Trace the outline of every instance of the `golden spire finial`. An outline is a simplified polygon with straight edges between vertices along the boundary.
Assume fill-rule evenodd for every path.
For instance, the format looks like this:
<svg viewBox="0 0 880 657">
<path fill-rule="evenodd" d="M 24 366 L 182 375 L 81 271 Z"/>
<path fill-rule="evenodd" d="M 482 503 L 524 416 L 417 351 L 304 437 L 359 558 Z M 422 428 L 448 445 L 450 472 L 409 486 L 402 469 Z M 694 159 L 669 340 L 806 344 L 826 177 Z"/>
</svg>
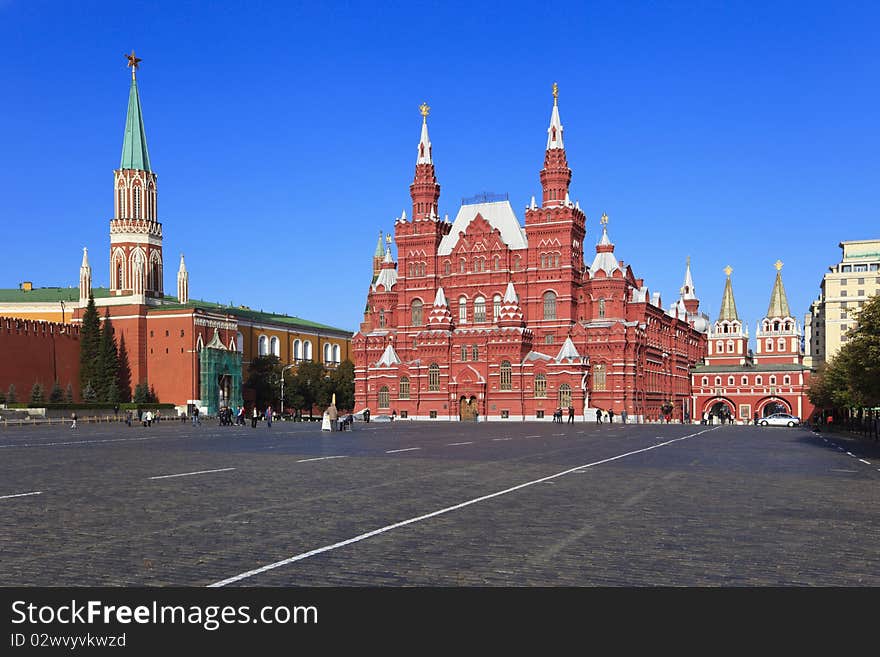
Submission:
<svg viewBox="0 0 880 657">
<path fill-rule="evenodd" d="M 431 108 L 429 106 L 426 102 L 423 102 L 419 107 L 420 113 L 422 116 L 424 121 L 427 117 Z"/>
<path fill-rule="evenodd" d="M 557 105 L 558 97 L 558 85 L 555 81 L 552 86 L 552 90 L 554 99 L 554 105 Z"/>
<path fill-rule="evenodd" d="M 777 260 L 775 264 L 774 265 L 777 271 L 781 271 L 781 270 L 783 267 L 783 263 L 781 260 Z"/>
<path fill-rule="evenodd" d="M 386 244 L 390 246 L 392 243 L 392 237 L 390 233 L 386 235 Z"/>
<path fill-rule="evenodd" d="M 134 48 L 130 54 L 123 55 L 129 60 L 127 66 L 132 69 L 132 79 L 134 80 L 136 77 L 136 71 L 139 66 L 139 64 L 143 59 L 136 57 Z"/>
<path fill-rule="evenodd" d="M 723 271 L 725 272 L 728 278 L 731 276 L 733 269 L 730 265 L 727 265 Z"/>
<path fill-rule="evenodd" d="M 604 211 L 600 219 L 600 223 L 604 226 L 607 226 L 608 220 L 608 216 Z"/>
</svg>

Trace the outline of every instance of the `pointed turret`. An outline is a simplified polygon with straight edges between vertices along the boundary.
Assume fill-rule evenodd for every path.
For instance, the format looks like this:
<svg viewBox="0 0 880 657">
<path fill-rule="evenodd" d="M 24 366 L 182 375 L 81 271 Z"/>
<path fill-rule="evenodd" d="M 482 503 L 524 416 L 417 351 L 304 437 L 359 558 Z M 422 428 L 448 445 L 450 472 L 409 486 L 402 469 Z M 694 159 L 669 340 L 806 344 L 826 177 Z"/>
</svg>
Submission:
<svg viewBox="0 0 880 657">
<path fill-rule="evenodd" d="M 606 276 L 610 276 L 615 271 L 620 269 L 619 263 L 614 255 L 614 246 L 609 237 L 607 231 L 608 215 L 603 213 L 601 220 L 603 226 L 602 235 L 596 246 L 596 254 L 589 270 L 590 277 L 594 277 L 600 270 L 605 272 Z"/>
<path fill-rule="evenodd" d="M 581 357 L 569 335 L 566 339 L 555 360 L 558 364 L 564 361 L 573 362 L 581 362 Z"/>
<path fill-rule="evenodd" d="M 544 166 L 540 173 L 540 178 L 543 190 L 542 207 L 563 205 L 568 194 L 571 177 L 571 171 L 568 166 L 562 138 L 562 126 L 559 115 L 558 102 L 558 85 L 554 83 L 553 88 L 554 102 L 550 120 Z"/>
<path fill-rule="evenodd" d="M 378 367 L 392 367 L 401 363 L 400 359 L 393 347 L 391 343 L 389 343 L 376 365 Z"/>
<path fill-rule="evenodd" d="M 184 256 L 181 252 L 180 262 L 177 278 L 177 294 L 179 303 L 184 304 L 188 303 L 188 273 L 184 260 Z"/>
<path fill-rule="evenodd" d="M 136 71 L 141 59 L 134 56 L 134 50 L 129 56 L 129 66 L 132 70 L 132 76 L 122 152 L 120 169 L 133 169 L 145 171 L 151 171 L 150 161 L 148 152 L 138 88 L 136 78 Z"/>
<path fill-rule="evenodd" d="M 699 306 L 699 300 L 695 292 L 695 288 L 691 272 L 690 263 L 690 256 L 688 256 L 686 262 L 686 270 L 683 284 L 680 290 L 680 297 L 682 304 L 689 315 L 693 315 L 697 313 Z"/>
<path fill-rule="evenodd" d="M 419 107 L 423 120 L 420 141 L 418 145 L 418 154 L 414 179 L 410 189 L 413 206 L 412 221 L 427 220 L 439 213 L 437 205 L 440 193 L 440 187 L 437 181 L 431 151 L 431 144 L 428 136 L 427 119 L 430 109 L 426 102 Z"/>
<path fill-rule="evenodd" d="M 523 313 L 521 312 L 516 292 L 512 281 L 509 281 L 502 302 L 501 312 L 498 318 L 498 325 L 504 327 L 521 327 L 525 325 Z"/>
<path fill-rule="evenodd" d="M 777 271 L 769 305 L 767 314 L 767 318 L 786 318 L 791 316 L 787 297 L 781 276 L 782 262 L 778 260 L 775 265 Z"/>
<path fill-rule="evenodd" d="M 430 329 L 441 330 L 450 330 L 452 327 L 453 319 L 449 310 L 444 290 L 441 285 L 437 290 L 431 311 L 428 316 L 427 324 Z"/>
<path fill-rule="evenodd" d="M 731 276 L 733 269 L 728 265 L 724 270 L 727 276 L 721 304 L 721 308 L 718 319 L 720 321 L 739 321 L 739 319 L 732 289 Z"/>
<path fill-rule="evenodd" d="M 379 230 L 379 234 L 377 244 L 373 258 L 373 277 L 377 276 L 381 268 L 381 264 L 384 259 L 383 232 Z"/>
<path fill-rule="evenodd" d="M 91 291 L 91 269 L 88 261 L 87 248 L 84 247 L 79 279 L 79 297 L 81 302 L 83 303 L 87 302 Z"/>
</svg>

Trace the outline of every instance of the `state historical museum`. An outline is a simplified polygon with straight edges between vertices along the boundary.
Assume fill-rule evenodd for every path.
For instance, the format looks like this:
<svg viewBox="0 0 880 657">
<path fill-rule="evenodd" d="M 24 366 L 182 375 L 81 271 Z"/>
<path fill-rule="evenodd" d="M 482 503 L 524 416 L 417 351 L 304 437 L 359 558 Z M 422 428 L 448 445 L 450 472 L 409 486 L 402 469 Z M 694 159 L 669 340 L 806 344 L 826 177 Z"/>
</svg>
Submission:
<svg viewBox="0 0 880 657">
<path fill-rule="evenodd" d="M 467 420 L 551 420 L 555 409 L 573 407 L 577 415 L 594 421 L 596 410 L 626 412 L 631 421 L 655 420 L 667 412 L 677 419 L 694 416 L 690 395 L 690 369 L 705 356 L 708 318 L 700 313 L 688 262 L 679 298 L 666 309 L 631 267 L 616 258 L 604 214 L 595 253 L 585 257 L 586 215 L 568 194 L 572 173 L 568 166 L 555 87 L 541 179 L 541 204 L 532 197 L 523 226 L 507 199 L 487 195 L 462 204 L 453 222 L 439 218 L 440 185 L 437 181 L 427 123 L 428 105 L 420 107 L 423 118 L 414 179 L 410 186 L 412 212 L 395 220 L 394 233 L 398 262 L 379 237 L 363 323 L 353 339 L 356 409 L 414 419 Z"/>
</svg>

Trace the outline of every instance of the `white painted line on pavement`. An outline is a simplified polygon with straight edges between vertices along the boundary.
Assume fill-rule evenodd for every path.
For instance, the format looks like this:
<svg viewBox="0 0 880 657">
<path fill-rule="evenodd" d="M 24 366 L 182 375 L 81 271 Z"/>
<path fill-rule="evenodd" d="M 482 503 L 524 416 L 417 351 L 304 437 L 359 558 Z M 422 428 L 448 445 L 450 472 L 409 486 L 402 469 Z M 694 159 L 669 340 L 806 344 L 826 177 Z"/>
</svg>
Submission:
<svg viewBox="0 0 880 657">
<path fill-rule="evenodd" d="M 314 458 L 295 461 L 298 463 L 317 461 L 331 459 L 346 458 L 346 455 L 339 455 L 335 456 L 330 456 Z"/>
<path fill-rule="evenodd" d="M 212 470 L 199 471 L 184 473 L 168 475 L 150 477 L 147 479 L 154 480 L 179 477 L 203 474 L 220 472 L 231 471 L 237 469 L 233 467 L 233 468 L 216 469 Z"/>
<path fill-rule="evenodd" d="M 868 465 L 872 465 L 870 464 L 872 463 L 864 459 L 858 459 L 862 462 Z"/>
<path fill-rule="evenodd" d="M 542 437 L 539 435 L 529 435 L 531 436 L 526 436 L 526 438 L 537 438 Z"/>
<path fill-rule="evenodd" d="M 509 441 L 513 439 L 509 437 L 505 438 L 499 438 L 491 439 L 494 441 Z"/>
<path fill-rule="evenodd" d="M 466 445 L 473 444 L 473 441 L 468 441 L 470 442 L 462 442 L 447 444 L 447 446 L 453 446 Z"/>
<path fill-rule="evenodd" d="M 845 452 L 852 457 L 856 458 L 855 457 L 855 455 L 848 451 Z"/>
<path fill-rule="evenodd" d="M 551 434 L 554 436 L 564 436 L 567 434 L 561 433 L 557 434 Z"/>
<path fill-rule="evenodd" d="M 231 577 L 208 585 L 209 588 L 222 587 L 289 564 L 371 538 L 411 524 L 419 522 L 522 489 L 576 472 L 582 472 L 587 468 L 599 465 L 664 446 L 714 430 L 714 428 L 705 430 L 644 448 L 572 468 L 538 479 L 521 484 L 499 491 L 396 523 L 329 545 L 290 557 Z"/>
<path fill-rule="evenodd" d="M 403 452 L 418 450 L 422 449 L 418 447 L 411 447 L 413 448 L 407 448 L 387 451 L 384 453 L 389 454 Z"/>
<path fill-rule="evenodd" d="M 146 437 L 113 439 L 75 441 L 48 443 L 36 443 L 16 444 L 0 445 L 0 448 L 35 447 L 58 446 L 98 443 L 104 443 L 128 441 L 141 441 L 160 438 L 160 436 L 150 436 Z"/>
<path fill-rule="evenodd" d="M 38 495 L 42 494 L 42 491 L 33 492 L 18 494 L 8 495 L 4 496 L 0 496 L 0 499 L 7 499 L 27 496 L 31 496 Z"/>
</svg>

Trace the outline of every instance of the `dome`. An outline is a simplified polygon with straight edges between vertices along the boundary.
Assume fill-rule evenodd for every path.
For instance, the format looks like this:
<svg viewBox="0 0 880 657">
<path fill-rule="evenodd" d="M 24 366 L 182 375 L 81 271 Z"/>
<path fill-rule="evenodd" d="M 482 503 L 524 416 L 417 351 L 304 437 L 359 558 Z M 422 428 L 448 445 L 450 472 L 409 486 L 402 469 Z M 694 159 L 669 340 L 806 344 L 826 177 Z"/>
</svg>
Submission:
<svg viewBox="0 0 880 657">
<path fill-rule="evenodd" d="M 702 316 L 698 316 L 693 323 L 694 329 L 701 333 L 706 333 L 709 328 L 709 323 L 707 319 Z"/>
</svg>

